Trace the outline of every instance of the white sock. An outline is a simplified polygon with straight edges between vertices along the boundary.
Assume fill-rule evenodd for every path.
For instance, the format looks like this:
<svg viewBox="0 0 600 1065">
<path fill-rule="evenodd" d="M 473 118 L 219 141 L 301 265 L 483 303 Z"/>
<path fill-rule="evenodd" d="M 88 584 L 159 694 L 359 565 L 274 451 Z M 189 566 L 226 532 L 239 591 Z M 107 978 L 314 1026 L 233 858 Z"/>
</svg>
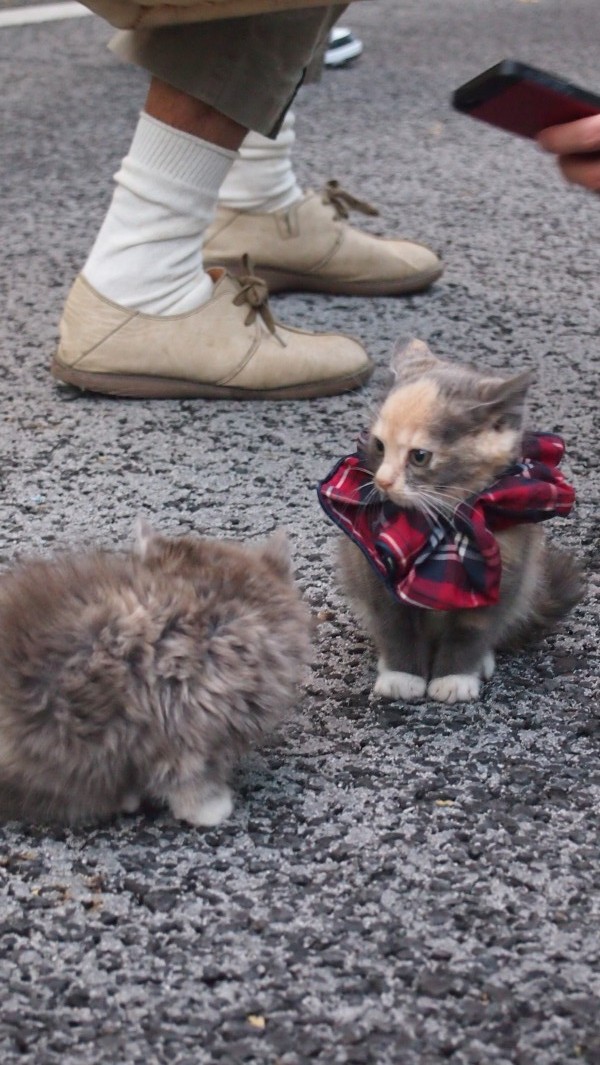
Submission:
<svg viewBox="0 0 600 1065">
<path fill-rule="evenodd" d="M 255 132 L 248 133 L 243 142 L 238 156 L 221 187 L 219 194 L 219 204 L 232 210 L 270 213 L 286 208 L 303 197 L 303 192 L 297 182 L 291 160 L 295 136 L 294 128 L 295 118 L 292 111 L 288 111 L 276 140 L 271 140 Z"/>
<path fill-rule="evenodd" d="M 129 151 L 115 177 L 117 185 L 105 219 L 82 272 L 90 284 L 104 296 L 123 306 L 154 315 L 172 315 L 192 311 L 207 301 L 212 293 L 212 278 L 203 270 L 202 237 L 213 216 L 219 188 L 237 154 L 181 131 L 142 113 Z"/>
</svg>

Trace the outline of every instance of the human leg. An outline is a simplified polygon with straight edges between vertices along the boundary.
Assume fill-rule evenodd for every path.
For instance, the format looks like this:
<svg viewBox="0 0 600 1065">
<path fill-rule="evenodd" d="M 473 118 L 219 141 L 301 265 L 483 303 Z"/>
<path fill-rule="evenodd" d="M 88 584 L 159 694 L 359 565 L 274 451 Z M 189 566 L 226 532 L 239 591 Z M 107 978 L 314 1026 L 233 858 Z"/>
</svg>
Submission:
<svg viewBox="0 0 600 1065">
<path fill-rule="evenodd" d="M 275 140 L 250 131 L 243 142 L 238 155 L 221 186 L 217 214 L 207 232 L 204 251 L 207 264 L 221 263 L 234 271 L 244 251 L 251 256 L 256 273 L 267 281 L 271 292 L 295 289 L 351 295 L 395 295 L 423 290 L 440 276 L 443 265 L 431 249 L 408 238 L 382 238 L 352 226 L 346 221 L 352 208 L 371 215 L 379 212 L 328 183 L 320 192 L 302 190 L 294 173 L 293 158 L 295 117 L 290 109 Z"/>
<path fill-rule="evenodd" d="M 268 138 L 251 131 L 245 136 L 235 159 L 219 190 L 218 205 L 227 212 L 259 213 L 263 214 L 284 210 L 303 198 L 304 193 L 297 179 L 293 164 L 293 151 L 296 139 L 294 110 L 290 109 L 286 114 L 276 138 Z M 220 228 L 217 222 L 216 231 Z M 209 233 L 206 241 L 210 241 Z M 211 251 L 210 258 L 214 258 Z"/>
<path fill-rule="evenodd" d="M 235 157 L 235 149 L 246 131 L 210 107 L 153 78 L 145 109 L 140 116 L 129 152 L 115 176 L 116 187 L 107 213 L 81 274 L 98 293 L 125 308 L 156 315 L 176 315 L 196 309 L 210 298 L 213 285 L 210 277 L 203 268 L 202 243 L 204 233 L 212 218 L 219 188 Z"/>
<path fill-rule="evenodd" d="M 316 335 L 275 325 L 265 311 L 266 293 L 256 278 L 246 277 L 242 283 L 202 269 L 202 235 L 224 175 L 250 121 L 266 130 L 284 114 L 290 93 L 331 21 L 331 12 L 305 12 L 304 33 L 301 11 L 242 20 L 247 38 L 245 45 L 239 30 L 217 22 L 191 28 L 137 33 L 120 34 L 121 46 L 134 51 L 133 61 L 144 62 L 154 75 L 148 98 L 130 153 L 117 176 L 117 190 L 99 237 L 69 297 L 61 325 L 61 343 L 52 370 L 58 378 L 83 387 L 114 394 L 166 396 L 179 395 L 307 398 L 359 386 L 370 374 L 372 365 L 358 342 L 345 336 Z M 255 65 L 254 92 L 247 92 L 249 53 Z M 176 85 L 164 80 L 155 72 L 171 64 Z M 278 65 L 277 44 L 292 57 Z M 187 67 L 177 52 L 176 40 L 189 60 Z M 295 23 L 296 35 L 289 43 L 290 19 Z M 187 77 L 197 95 L 180 86 Z M 229 66 L 237 55 L 241 72 Z"/>
<path fill-rule="evenodd" d="M 331 11 L 316 10 L 242 19 L 237 25 L 230 20 L 150 31 L 118 33 L 111 46 L 119 56 L 146 68 L 152 75 L 145 106 L 129 152 L 115 177 L 117 186 L 107 215 L 83 270 L 83 278 L 102 295 L 124 307 L 150 314 L 178 314 L 197 308 L 210 298 L 213 282 L 203 269 L 202 248 L 204 233 L 212 217 L 219 188 L 249 127 L 270 131 L 280 120 L 288 102 L 334 16 Z"/>
</svg>

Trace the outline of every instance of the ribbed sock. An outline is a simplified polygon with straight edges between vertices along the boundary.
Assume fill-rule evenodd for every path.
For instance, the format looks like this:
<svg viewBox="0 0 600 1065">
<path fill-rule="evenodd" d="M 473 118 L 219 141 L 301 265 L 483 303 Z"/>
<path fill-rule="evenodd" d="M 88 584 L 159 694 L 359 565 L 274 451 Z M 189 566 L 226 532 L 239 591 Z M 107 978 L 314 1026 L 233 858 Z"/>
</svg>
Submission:
<svg viewBox="0 0 600 1065">
<path fill-rule="evenodd" d="M 236 153 L 180 131 L 142 112 L 129 152 L 115 176 L 116 188 L 106 216 L 83 270 L 83 275 L 97 291 L 120 305 L 154 315 L 171 315 L 189 312 L 206 302 L 212 293 L 212 278 L 203 270 L 202 249 L 203 235 L 213 216 L 219 189 L 235 158 Z"/>
<path fill-rule="evenodd" d="M 219 205 L 234 210 L 270 213 L 286 208 L 303 197 L 303 192 L 297 181 L 291 159 L 295 138 L 295 118 L 292 111 L 288 111 L 277 138 L 272 140 L 254 132 L 248 133 L 243 142 L 238 156 L 222 185 L 219 194 Z"/>
</svg>

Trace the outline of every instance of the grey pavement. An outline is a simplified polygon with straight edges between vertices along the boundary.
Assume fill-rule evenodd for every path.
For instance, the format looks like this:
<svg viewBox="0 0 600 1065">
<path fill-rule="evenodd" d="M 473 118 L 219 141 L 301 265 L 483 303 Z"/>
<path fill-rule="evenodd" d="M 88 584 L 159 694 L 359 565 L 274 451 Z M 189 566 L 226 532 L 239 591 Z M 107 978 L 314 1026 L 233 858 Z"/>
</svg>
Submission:
<svg viewBox="0 0 600 1065">
<path fill-rule="evenodd" d="M 598 639 L 598 414 L 600 201 L 564 184 L 551 161 L 531 144 L 450 112 L 452 88 L 506 55 L 544 66 L 598 92 L 598 0 L 446 0 L 442 3 L 380 1 L 354 5 L 343 19 L 366 43 L 362 59 L 303 91 L 297 107 L 298 174 L 311 187 L 335 177 L 383 211 L 364 225 L 414 235 L 441 251 L 447 272 L 430 293 L 399 300 L 293 295 L 273 300 L 277 315 L 295 325 L 350 331 L 366 341 L 379 370 L 362 393 L 305 403 L 129 402 L 84 396 L 53 384 L 48 373 L 62 302 L 106 210 L 112 175 L 127 148 L 144 94 L 143 76 L 117 63 L 103 47 L 110 31 L 94 18 L 0 31 L 2 102 L 0 206 L 2 492 L 0 561 L 73 544 L 123 545 L 139 512 L 165 530 L 257 539 L 279 524 L 291 528 L 298 579 L 320 623 L 315 671 L 286 728 L 239 769 L 236 813 L 222 828 L 204 833 L 177 824 L 161 812 L 75 832 L 7 825 L 0 829 L 0 1059 L 5 1063 L 296 1065 L 354 1063 L 381 1065 L 597 1065 L 600 1061 L 600 947 Z M 313 485 L 353 443 L 386 385 L 388 356 L 397 338 L 422 337 L 441 355 L 498 371 L 535 370 L 532 425 L 564 433 L 568 448 L 566 467 L 579 492 L 576 513 L 551 531 L 583 559 L 589 594 L 560 632 L 532 651 L 501 660 L 479 703 L 463 706 L 385 704 L 372 700 L 374 656 L 336 589 L 333 571 L 334 532 L 319 512 Z"/>
</svg>

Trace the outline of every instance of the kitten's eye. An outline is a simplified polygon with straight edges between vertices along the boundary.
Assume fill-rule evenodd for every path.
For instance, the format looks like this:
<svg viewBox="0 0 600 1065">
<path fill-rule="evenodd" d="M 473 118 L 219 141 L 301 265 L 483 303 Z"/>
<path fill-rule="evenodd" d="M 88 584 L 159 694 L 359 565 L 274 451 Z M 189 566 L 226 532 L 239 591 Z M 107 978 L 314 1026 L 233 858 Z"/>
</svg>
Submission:
<svg viewBox="0 0 600 1065">
<path fill-rule="evenodd" d="M 411 465 L 421 468 L 427 467 L 430 463 L 432 458 L 432 454 L 430 451 L 423 449 L 413 449 L 409 451 L 408 458 Z"/>
<path fill-rule="evenodd" d="M 380 455 L 383 455 L 385 448 L 383 442 L 377 437 L 373 436 L 372 439 L 375 452 Z"/>
</svg>

